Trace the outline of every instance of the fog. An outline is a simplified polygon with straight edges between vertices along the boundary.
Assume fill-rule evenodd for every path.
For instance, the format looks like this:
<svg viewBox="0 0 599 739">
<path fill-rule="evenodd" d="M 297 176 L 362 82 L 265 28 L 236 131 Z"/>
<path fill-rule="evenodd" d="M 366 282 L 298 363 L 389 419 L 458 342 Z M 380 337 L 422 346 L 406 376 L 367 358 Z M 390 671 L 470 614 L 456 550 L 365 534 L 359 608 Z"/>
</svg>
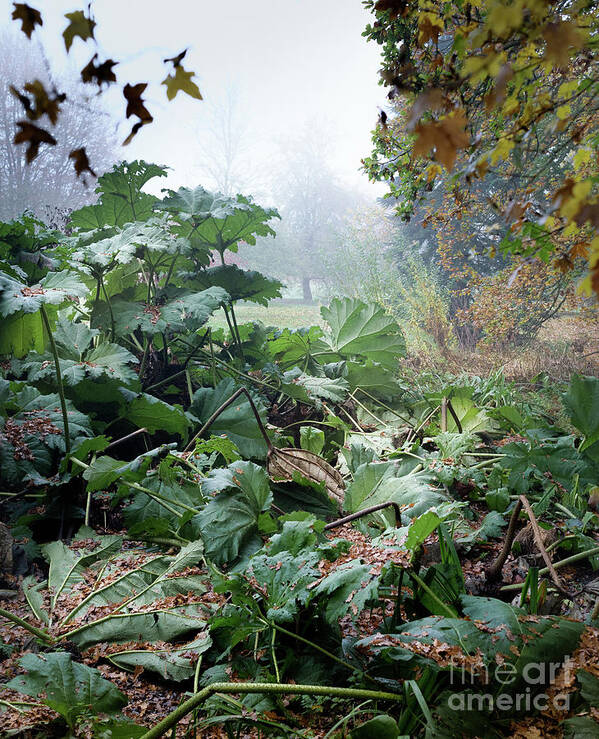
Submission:
<svg viewBox="0 0 599 739">
<path fill-rule="evenodd" d="M 259 0 L 222 3 L 173 0 L 167 3 L 143 0 L 104 0 L 93 3 L 99 56 L 120 61 L 115 70 L 120 83 L 150 82 L 145 98 L 154 118 L 153 124 L 142 129 L 132 143 L 118 153 L 122 159 L 141 158 L 170 166 L 172 171 L 165 186 L 216 184 L 209 172 L 210 156 L 214 154 L 214 123 L 222 118 L 222 109 L 233 103 L 236 115 L 236 131 L 243 131 L 243 155 L 236 164 L 246 169 L 244 185 L 258 192 L 269 192 L 273 165 L 281 166 L 281 147 L 293 148 L 294 139 L 312 129 L 315 137 L 326 135 L 326 146 L 332 167 L 341 183 L 373 199 L 383 188 L 370 184 L 360 170 L 360 159 L 370 152 L 370 132 L 376 122 L 377 108 L 385 99 L 383 90 L 378 84 L 379 50 L 360 36 L 370 16 L 360 3 L 343 0 Z M 31 44 L 42 44 L 56 80 L 85 66 L 91 56 L 92 44 L 76 39 L 67 57 L 61 34 L 66 24 L 63 14 L 80 8 L 80 4 L 56 0 L 42 7 L 44 26 L 35 30 Z M 178 53 L 188 47 L 185 67 L 194 71 L 205 101 L 199 102 L 181 94 L 169 104 L 160 81 L 166 76 L 163 59 Z M 124 102 L 118 88 L 103 95 L 107 107 L 121 123 L 119 135 L 123 141 L 131 125 L 124 121 Z M 7 25 L 19 28 L 10 18 L 12 3 L 1 0 L 0 9 Z"/>
</svg>

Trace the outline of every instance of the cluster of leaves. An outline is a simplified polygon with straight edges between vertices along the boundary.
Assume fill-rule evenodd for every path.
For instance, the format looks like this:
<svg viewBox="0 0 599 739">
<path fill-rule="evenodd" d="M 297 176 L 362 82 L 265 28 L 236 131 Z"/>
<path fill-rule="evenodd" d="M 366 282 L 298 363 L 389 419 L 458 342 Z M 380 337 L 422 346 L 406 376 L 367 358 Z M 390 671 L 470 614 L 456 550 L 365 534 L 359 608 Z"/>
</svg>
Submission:
<svg viewBox="0 0 599 739">
<path fill-rule="evenodd" d="M 14 144 L 27 144 L 26 157 L 28 164 L 37 157 L 41 145 L 55 146 L 57 141 L 48 128 L 42 127 L 41 122 L 46 122 L 55 127 L 67 98 L 66 94 L 57 90 L 55 86 L 48 90 L 38 78 L 24 83 L 22 91 L 11 85 L 11 92 L 23 106 L 24 118 L 16 123 L 18 129 L 14 138 Z M 193 79 L 194 73 L 185 69 L 182 64 L 187 53 L 186 49 L 173 57 L 165 59 L 164 63 L 171 70 L 161 84 L 165 86 L 168 101 L 173 100 L 180 91 L 198 100 L 203 100 L 200 91 Z M 128 120 L 132 116 L 137 119 L 123 144 L 128 144 L 143 126 L 152 123 L 153 117 L 147 108 L 142 96 L 148 85 L 145 81 L 134 84 L 127 83 L 122 86 L 122 92 L 126 105 L 125 115 Z M 97 25 L 89 5 L 86 10 L 78 10 L 64 14 L 67 24 L 62 33 L 65 48 L 68 54 L 76 38 L 85 43 L 95 42 L 95 29 Z M 97 50 L 80 72 L 80 78 L 83 84 L 97 86 L 97 94 L 102 94 L 108 87 L 119 84 L 114 68 L 119 62 L 109 58 L 100 61 Z M 25 3 L 14 3 L 12 19 L 20 23 L 22 31 L 30 41 L 36 28 L 43 26 L 43 17 L 41 12 Z M 68 157 L 72 160 L 77 177 L 87 173 L 95 177 L 86 149 L 85 142 L 81 141 L 81 146 L 70 151 Z"/>
<path fill-rule="evenodd" d="M 507 4 L 490 0 L 474 4 L 369 0 L 366 4 L 376 18 L 363 35 L 381 45 L 383 64 L 380 82 L 388 87 L 396 117 L 385 116 L 374 134 L 375 150 L 365 164 L 370 176 L 390 182 L 390 194 L 398 199 L 398 209 L 406 218 L 417 214 L 419 222 L 438 221 L 438 239 L 448 223 L 458 232 L 452 250 L 465 246 L 472 256 L 484 242 L 483 254 L 496 253 L 549 263 L 564 271 L 583 269 L 585 291 L 599 293 L 596 227 L 596 149 L 597 127 L 596 94 L 596 5 L 583 0 L 577 3 L 538 2 L 533 6 L 517 1 Z"/>
</svg>

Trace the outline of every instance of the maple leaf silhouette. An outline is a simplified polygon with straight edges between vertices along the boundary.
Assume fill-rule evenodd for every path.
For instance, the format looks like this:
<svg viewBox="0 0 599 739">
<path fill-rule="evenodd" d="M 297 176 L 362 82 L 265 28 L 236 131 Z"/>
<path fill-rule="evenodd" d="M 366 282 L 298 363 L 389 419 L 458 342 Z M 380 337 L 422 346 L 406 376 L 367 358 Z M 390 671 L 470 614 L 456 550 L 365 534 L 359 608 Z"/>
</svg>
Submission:
<svg viewBox="0 0 599 739">
<path fill-rule="evenodd" d="M 43 21 L 40 11 L 23 3 L 13 3 L 14 9 L 12 13 L 12 20 L 21 20 L 21 31 L 30 39 L 36 25 L 43 26 Z"/>
<path fill-rule="evenodd" d="M 83 82 L 88 83 L 95 82 L 100 88 L 104 82 L 108 84 L 116 81 L 116 76 L 112 68 L 118 63 L 111 59 L 108 59 L 100 64 L 95 64 L 95 60 L 99 57 L 96 52 L 85 67 L 81 71 L 80 75 Z"/>
<path fill-rule="evenodd" d="M 52 145 L 56 145 L 57 141 L 49 132 L 27 121 L 18 121 L 17 126 L 21 129 L 15 136 L 13 142 L 15 144 L 27 143 L 26 158 L 27 163 L 31 163 L 37 156 L 39 152 L 39 148 L 40 144 L 45 143 Z"/>
<path fill-rule="evenodd" d="M 97 176 L 91 167 L 85 148 L 81 147 L 73 150 L 69 153 L 69 159 L 73 160 L 76 174 L 79 178 L 84 172 L 89 172 L 93 177 Z M 83 180 L 84 184 L 85 180 Z"/>
<path fill-rule="evenodd" d="M 168 100 L 172 100 L 177 94 L 180 91 L 184 92 L 194 98 L 199 100 L 203 99 L 199 89 L 196 83 L 192 81 L 193 72 L 187 72 L 180 64 L 176 69 L 175 75 L 169 75 L 160 83 L 167 86 L 167 96 Z"/>
<path fill-rule="evenodd" d="M 72 44 L 75 37 L 79 37 L 84 41 L 94 37 L 94 29 L 97 23 L 90 17 L 85 16 L 84 11 L 75 11 L 70 13 L 66 13 L 65 16 L 70 22 L 66 29 L 62 32 L 67 52 L 69 52 Z"/>
</svg>

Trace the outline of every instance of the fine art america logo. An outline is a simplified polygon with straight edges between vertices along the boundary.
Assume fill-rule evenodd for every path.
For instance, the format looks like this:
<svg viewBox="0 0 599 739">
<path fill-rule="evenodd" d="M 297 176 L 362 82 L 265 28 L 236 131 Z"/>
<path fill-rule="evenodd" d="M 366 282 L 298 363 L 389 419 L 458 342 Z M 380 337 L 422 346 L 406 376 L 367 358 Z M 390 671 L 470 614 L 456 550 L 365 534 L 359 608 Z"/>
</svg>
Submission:
<svg viewBox="0 0 599 739">
<path fill-rule="evenodd" d="M 494 669 L 487 667 L 475 674 L 467 670 L 464 665 L 450 665 L 450 684 L 455 692 L 448 698 L 448 707 L 454 711 L 492 711 L 519 712 L 544 711 L 552 707 L 554 711 L 566 712 L 570 711 L 570 694 L 554 691 L 544 692 L 544 688 L 555 684 L 557 672 L 561 671 L 560 680 L 562 685 L 570 685 L 570 671 L 574 664 L 570 661 L 570 657 L 566 656 L 563 662 L 538 663 L 532 662 L 525 665 L 520 673 L 512 663 L 497 664 Z M 494 691 L 484 692 L 484 686 L 490 686 L 493 682 L 497 687 Z"/>
</svg>

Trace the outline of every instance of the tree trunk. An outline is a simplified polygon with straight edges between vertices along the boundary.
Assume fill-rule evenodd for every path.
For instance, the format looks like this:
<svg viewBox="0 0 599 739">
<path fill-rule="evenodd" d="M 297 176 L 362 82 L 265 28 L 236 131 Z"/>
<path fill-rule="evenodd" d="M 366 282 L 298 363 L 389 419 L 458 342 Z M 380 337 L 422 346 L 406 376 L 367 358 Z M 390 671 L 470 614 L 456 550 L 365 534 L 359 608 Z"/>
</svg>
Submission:
<svg viewBox="0 0 599 739">
<path fill-rule="evenodd" d="M 313 303 L 313 297 L 310 284 L 310 277 L 303 277 L 302 280 L 303 298 L 304 302 L 309 303 Z"/>
</svg>

